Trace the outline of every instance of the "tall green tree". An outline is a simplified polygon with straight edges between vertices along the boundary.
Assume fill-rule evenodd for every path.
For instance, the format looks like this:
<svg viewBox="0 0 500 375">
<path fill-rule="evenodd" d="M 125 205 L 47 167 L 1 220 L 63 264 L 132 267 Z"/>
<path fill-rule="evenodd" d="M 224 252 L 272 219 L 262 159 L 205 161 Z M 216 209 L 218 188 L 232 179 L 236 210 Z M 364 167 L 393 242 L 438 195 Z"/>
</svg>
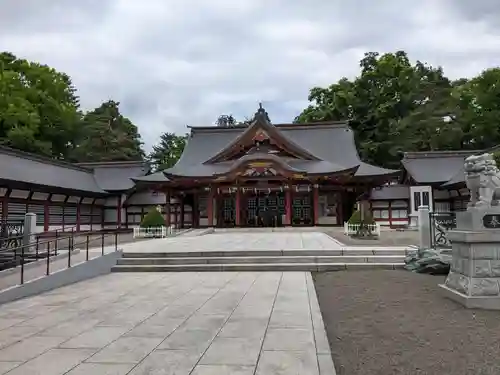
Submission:
<svg viewBox="0 0 500 375">
<path fill-rule="evenodd" d="M 326 88 L 316 87 L 311 89 L 309 97 L 310 104 L 296 119 L 297 123 L 334 120 L 348 120 L 356 135 L 359 150 L 363 159 L 372 163 L 389 167 L 399 167 L 400 151 L 413 151 L 440 148 L 450 148 L 461 134 L 453 135 L 453 141 L 446 141 L 446 135 L 451 128 L 450 122 L 445 121 L 450 111 L 450 102 L 452 83 L 445 77 L 441 68 L 434 68 L 419 61 L 412 65 L 404 51 L 380 55 L 374 52 L 367 53 L 360 62 L 361 74 L 353 80 L 345 78 Z"/>
<path fill-rule="evenodd" d="M 142 160 L 145 154 L 142 148 L 143 143 L 137 127 L 127 118 L 120 113 L 118 102 L 110 100 L 84 115 L 78 133 L 77 143 L 71 156 L 73 161 L 82 162 L 115 161 L 123 161 Z"/>
<path fill-rule="evenodd" d="M 69 76 L 45 65 L 18 58 L 10 52 L 1 52 L 0 57 L 0 144 L 26 151 L 62 159 L 67 157 L 75 142 L 75 132 L 80 119 L 78 98 Z"/>
<path fill-rule="evenodd" d="M 166 132 L 161 135 L 158 143 L 153 146 L 153 150 L 150 154 L 148 158 L 150 160 L 152 167 L 156 170 L 161 170 L 173 167 L 181 156 L 187 142 L 188 134 L 182 135 L 178 135 Z"/>
<path fill-rule="evenodd" d="M 460 126 L 463 132 L 462 147 L 472 149 L 482 149 L 491 147 L 500 144 L 500 68 L 492 68 L 484 71 L 477 76 L 469 80 L 462 80 L 455 82 L 453 93 L 453 116 L 451 116 L 451 122 Z"/>
</svg>

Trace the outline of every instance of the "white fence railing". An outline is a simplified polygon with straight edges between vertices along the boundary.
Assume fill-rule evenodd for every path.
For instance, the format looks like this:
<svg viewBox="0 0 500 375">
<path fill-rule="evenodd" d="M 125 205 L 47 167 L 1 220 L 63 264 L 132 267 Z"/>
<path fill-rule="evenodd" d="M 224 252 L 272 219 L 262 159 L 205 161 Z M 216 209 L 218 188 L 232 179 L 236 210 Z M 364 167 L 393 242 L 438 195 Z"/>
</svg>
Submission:
<svg viewBox="0 0 500 375">
<path fill-rule="evenodd" d="M 173 226 L 169 226 L 171 227 L 155 227 L 143 228 L 139 227 L 133 228 L 133 238 L 164 238 L 173 234 L 174 230 Z"/>
<path fill-rule="evenodd" d="M 349 236 L 354 235 L 358 232 L 360 228 L 360 224 L 351 224 L 345 221 L 344 226 L 344 234 Z M 380 226 L 379 222 L 374 224 L 365 224 L 368 228 L 371 233 L 379 237 L 380 237 Z"/>
</svg>

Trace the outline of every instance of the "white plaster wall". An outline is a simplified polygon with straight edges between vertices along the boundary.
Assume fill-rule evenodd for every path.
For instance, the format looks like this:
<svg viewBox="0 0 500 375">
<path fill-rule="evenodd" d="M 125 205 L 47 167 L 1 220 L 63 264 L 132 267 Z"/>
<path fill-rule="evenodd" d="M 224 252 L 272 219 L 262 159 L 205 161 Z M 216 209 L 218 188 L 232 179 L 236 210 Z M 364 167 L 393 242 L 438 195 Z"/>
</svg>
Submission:
<svg viewBox="0 0 500 375">
<path fill-rule="evenodd" d="M 116 223 L 117 221 L 117 209 L 113 207 L 114 208 L 105 208 L 104 211 L 104 222 L 109 223 Z"/>
<path fill-rule="evenodd" d="M 146 205 L 144 204 L 153 205 L 166 205 L 166 197 L 164 193 L 160 192 L 146 191 L 141 191 L 143 192 L 138 192 L 131 195 L 125 202 L 129 205 Z"/>
<path fill-rule="evenodd" d="M 118 197 L 116 196 L 112 196 L 114 197 L 109 197 L 105 199 L 104 207 L 105 206 L 109 206 L 116 207 L 118 204 Z"/>
</svg>

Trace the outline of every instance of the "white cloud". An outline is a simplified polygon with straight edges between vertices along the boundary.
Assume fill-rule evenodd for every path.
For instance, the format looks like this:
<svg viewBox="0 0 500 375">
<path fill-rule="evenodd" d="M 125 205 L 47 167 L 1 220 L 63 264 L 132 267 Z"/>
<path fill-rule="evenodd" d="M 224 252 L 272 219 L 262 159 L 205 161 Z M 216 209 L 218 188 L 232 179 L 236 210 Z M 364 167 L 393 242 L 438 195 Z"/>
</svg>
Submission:
<svg viewBox="0 0 500 375">
<path fill-rule="evenodd" d="M 500 10 L 496 0 L 484 0 L 473 2 L 466 0 L 425 0 L 418 2 L 407 0 L 350 0 L 311 0 L 307 2 L 291 0 L 182 0 L 95 0 L 75 1 L 53 0 L 3 0 L 0 13 L 0 50 L 8 50 L 21 57 L 41 61 L 69 74 L 73 79 L 85 108 L 91 108 L 110 98 L 122 102 L 122 112 L 137 124 L 148 147 L 165 131 L 185 132 L 185 125 L 209 125 L 222 113 L 231 113 L 239 118 L 252 115 L 262 100 L 274 122 L 290 122 L 307 104 L 308 89 L 316 85 L 329 85 L 343 76 L 353 77 L 359 70 L 358 63 L 364 52 L 406 50 L 412 58 L 443 66 L 447 74 L 454 78 L 473 75 L 500 62 Z"/>
</svg>

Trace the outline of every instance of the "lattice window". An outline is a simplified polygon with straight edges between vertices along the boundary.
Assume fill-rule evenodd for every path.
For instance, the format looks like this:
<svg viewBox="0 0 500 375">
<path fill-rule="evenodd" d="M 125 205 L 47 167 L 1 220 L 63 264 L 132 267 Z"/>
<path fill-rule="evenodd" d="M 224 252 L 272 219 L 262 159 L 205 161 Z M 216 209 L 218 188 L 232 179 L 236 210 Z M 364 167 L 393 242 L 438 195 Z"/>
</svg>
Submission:
<svg viewBox="0 0 500 375">
<path fill-rule="evenodd" d="M 45 212 L 43 204 L 29 204 L 28 207 L 28 212 L 36 214 L 36 224 L 40 226 L 40 225 L 44 225 L 44 212 Z"/>
<path fill-rule="evenodd" d="M 77 210 L 76 206 L 65 206 L 64 209 L 64 221 L 65 225 L 76 225 L 77 220 Z"/>
<path fill-rule="evenodd" d="M 294 197 L 292 204 L 293 219 L 292 217 L 293 222 L 297 224 L 301 223 L 306 224 L 310 224 L 312 220 L 312 214 L 311 199 L 309 195 L 306 195 L 298 197 Z"/>
<path fill-rule="evenodd" d="M 247 201 L 247 222 L 249 223 L 253 223 L 254 221 L 254 219 L 257 214 L 257 199 L 254 197 L 249 197 Z"/>
<path fill-rule="evenodd" d="M 26 204 L 24 203 L 19 203 L 9 202 L 8 205 L 8 220 L 11 221 L 24 221 L 25 216 L 26 212 Z"/>
<path fill-rule="evenodd" d="M 205 195 L 199 197 L 198 204 L 199 217 L 202 218 L 208 218 L 208 212 L 207 210 L 209 198 L 209 197 Z"/>
<path fill-rule="evenodd" d="M 225 222 L 233 222 L 235 219 L 235 198 L 231 197 L 225 197 L 223 200 L 223 205 L 222 210 L 223 218 Z"/>
</svg>

